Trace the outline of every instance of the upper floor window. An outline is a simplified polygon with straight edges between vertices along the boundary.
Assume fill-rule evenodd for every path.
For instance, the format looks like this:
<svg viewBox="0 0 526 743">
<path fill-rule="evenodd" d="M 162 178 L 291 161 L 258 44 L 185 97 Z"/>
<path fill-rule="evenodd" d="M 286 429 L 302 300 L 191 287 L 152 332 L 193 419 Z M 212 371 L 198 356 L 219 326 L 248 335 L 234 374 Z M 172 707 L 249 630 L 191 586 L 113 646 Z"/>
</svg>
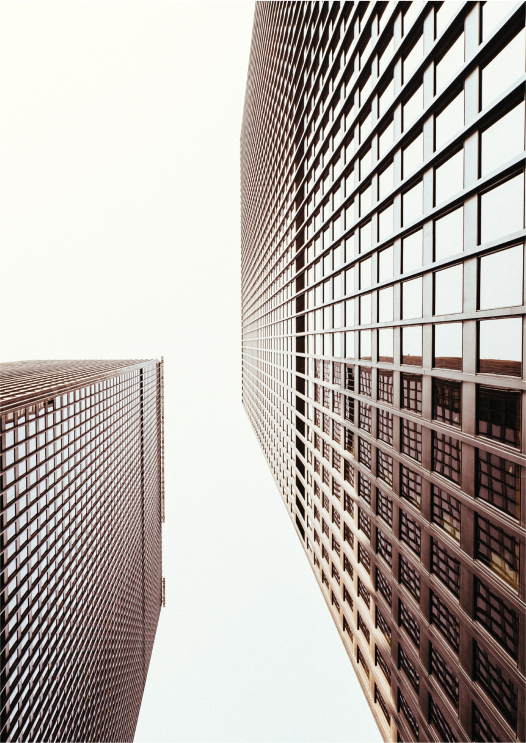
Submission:
<svg viewBox="0 0 526 743">
<path fill-rule="evenodd" d="M 447 142 L 455 136 L 464 126 L 465 121 L 464 106 L 464 91 L 462 90 L 454 99 L 450 101 L 446 107 L 435 117 L 435 149 L 438 150 Z"/>
<path fill-rule="evenodd" d="M 480 162 L 480 177 L 484 176 L 518 155 L 524 152 L 524 143 L 525 109 L 523 101 L 482 132 L 480 148 L 481 155 Z"/>
<path fill-rule="evenodd" d="M 434 273 L 434 315 L 444 315 L 461 313 L 463 308 L 463 264 L 459 264 Z"/>
<path fill-rule="evenodd" d="M 422 413 L 422 377 L 419 375 L 402 374 L 402 407 L 417 413 Z"/>
<path fill-rule="evenodd" d="M 464 63 L 464 33 L 461 34 L 436 64 L 435 71 L 435 89 L 437 93 L 441 90 L 448 81 L 454 76 Z"/>
<path fill-rule="evenodd" d="M 521 395 L 519 391 L 505 390 L 479 385 L 477 392 L 477 433 L 491 439 L 516 447 L 520 447 Z"/>
<path fill-rule="evenodd" d="M 524 171 L 492 188 L 484 193 L 480 197 L 480 242 L 484 243 L 518 231 L 522 230 L 524 225 Z"/>
<path fill-rule="evenodd" d="M 523 244 L 502 250 L 480 257 L 479 272 L 479 309 L 481 310 L 522 305 L 523 295 Z"/>
<path fill-rule="evenodd" d="M 464 225 L 463 206 L 452 211 L 434 221 L 434 242 L 435 262 L 456 254 L 463 251 L 464 237 Z"/>
<path fill-rule="evenodd" d="M 522 372 L 522 317 L 485 320 L 479 322 L 479 371 L 482 373 L 521 377 Z"/>
<path fill-rule="evenodd" d="M 508 13 L 516 3 L 503 1 L 501 2 L 486 2 L 482 4 L 482 16 L 481 20 L 482 32 L 482 41 L 485 41 Z"/>
<path fill-rule="evenodd" d="M 417 40 L 409 52 L 403 60 L 403 82 L 406 83 L 417 68 L 421 62 L 424 56 L 424 38 L 422 34 Z"/>
<path fill-rule="evenodd" d="M 518 519 L 520 512 L 520 466 L 501 457 L 482 450 L 477 450 L 476 475 L 476 491 L 477 497 L 481 498 L 503 511 Z"/>
<path fill-rule="evenodd" d="M 422 325 L 402 327 L 402 363 L 404 364 L 416 366 L 422 366 Z"/>
<path fill-rule="evenodd" d="M 462 322 L 457 322 L 453 323 L 441 323 L 434 326 L 434 367 L 462 371 Z"/>
<path fill-rule="evenodd" d="M 433 379 L 433 418 L 444 423 L 460 427 L 461 423 L 461 399 L 462 383 L 448 380 L 438 379 Z"/>
<path fill-rule="evenodd" d="M 410 98 L 405 102 L 402 109 L 403 117 L 403 130 L 406 131 L 415 120 L 424 110 L 424 104 L 423 85 L 420 85 Z"/>
<path fill-rule="evenodd" d="M 481 76 L 481 98 L 482 108 L 487 107 L 518 79 L 525 71 L 525 32 L 524 28 L 482 69 Z"/>
<path fill-rule="evenodd" d="M 423 230 L 421 229 L 403 238 L 402 245 L 402 272 L 406 273 L 422 267 L 423 263 Z"/>
</svg>

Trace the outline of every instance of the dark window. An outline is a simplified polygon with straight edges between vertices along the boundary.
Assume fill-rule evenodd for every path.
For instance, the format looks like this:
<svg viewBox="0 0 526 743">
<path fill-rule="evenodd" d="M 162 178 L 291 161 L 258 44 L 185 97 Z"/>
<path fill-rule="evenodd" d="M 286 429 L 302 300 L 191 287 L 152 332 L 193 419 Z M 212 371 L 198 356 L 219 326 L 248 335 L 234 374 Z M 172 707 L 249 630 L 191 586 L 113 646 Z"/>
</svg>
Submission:
<svg viewBox="0 0 526 743">
<path fill-rule="evenodd" d="M 352 498 L 346 493 L 344 495 L 344 510 L 349 513 L 353 518 L 354 515 L 354 502 Z"/>
<path fill-rule="evenodd" d="M 379 449 L 377 451 L 377 476 L 392 487 L 393 485 L 393 458 Z"/>
<path fill-rule="evenodd" d="M 417 741 L 419 737 L 419 724 L 416 715 L 412 711 L 409 705 L 399 689 L 398 692 L 398 707 L 405 717 Z"/>
<path fill-rule="evenodd" d="M 451 612 L 447 606 L 433 591 L 431 594 L 431 623 L 436 626 L 458 655 L 459 650 L 460 630 L 460 624 L 458 618 Z"/>
<path fill-rule="evenodd" d="M 380 667 L 386 679 L 390 686 L 391 682 L 391 671 L 389 666 L 387 662 L 377 646 L 376 645 L 375 651 L 375 655 L 376 665 Z"/>
<path fill-rule="evenodd" d="M 372 391 L 372 370 L 369 368 L 360 367 L 360 393 L 367 396 L 371 397 Z"/>
<path fill-rule="evenodd" d="M 518 589 L 519 563 L 519 542 L 513 537 L 503 530 L 477 514 L 476 519 L 476 534 L 475 543 L 476 557 L 484 562 L 495 572 L 514 587 Z"/>
<path fill-rule="evenodd" d="M 517 719 L 517 690 L 512 682 L 502 671 L 500 667 L 491 661 L 488 654 L 475 641 L 474 646 L 474 677 L 488 693 L 509 723 L 515 730 Z"/>
<path fill-rule="evenodd" d="M 433 418 L 444 423 L 460 427 L 461 423 L 461 396 L 462 382 L 447 381 L 440 379 L 434 379 L 433 384 Z"/>
<path fill-rule="evenodd" d="M 329 500 L 328 496 L 324 493 L 323 492 L 322 501 L 323 508 L 329 512 L 330 508 L 329 504 Z"/>
<path fill-rule="evenodd" d="M 392 446 L 393 442 L 393 414 L 386 410 L 378 409 L 378 438 Z"/>
<path fill-rule="evenodd" d="M 338 601 L 334 593 L 335 592 L 331 592 L 331 604 L 335 606 L 337 611 L 340 612 L 340 606 Z M 339 584 L 339 579 L 339 575 L 334 565 L 333 566 L 332 568 L 333 576 L 337 576 L 337 580 Z"/>
<path fill-rule="evenodd" d="M 329 383 L 331 382 L 331 378 L 330 371 L 331 362 L 329 361 L 324 361 L 323 364 L 323 381 Z"/>
<path fill-rule="evenodd" d="M 354 399 L 348 396 L 345 396 L 345 411 L 344 415 L 345 419 L 354 424 Z"/>
<path fill-rule="evenodd" d="M 394 373 L 380 369 L 378 371 L 378 399 L 389 404 L 393 404 L 393 374 Z"/>
<path fill-rule="evenodd" d="M 339 543 L 333 534 L 332 537 L 331 542 L 332 548 L 339 557 L 341 553 L 340 543 L 339 545 Z"/>
<path fill-rule="evenodd" d="M 331 571 L 332 577 L 336 580 L 339 585 L 340 583 L 340 576 L 338 571 L 334 563 L 333 562 Z"/>
<path fill-rule="evenodd" d="M 461 510 L 459 501 L 448 493 L 433 485 L 432 488 L 432 521 L 436 523 L 455 539 L 456 541 L 460 541 Z"/>
<path fill-rule="evenodd" d="M 391 645 L 392 639 L 392 634 L 391 629 L 388 622 L 384 617 L 377 605 L 376 607 L 376 626 L 380 629 L 387 641 L 389 645 Z"/>
<path fill-rule="evenodd" d="M 372 460 L 372 447 L 370 443 L 361 438 L 359 440 L 359 461 L 371 470 Z"/>
<path fill-rule="evenodd" d="M 421 529 L 417 522 L 409 517 L 406 513 L 400 510 L 400 539 L 404 542 L 419 556 L 421 551 Z"/>
<path fill-rule="evenodd" d="M 359 612 L 357 614 L 357 621 L 358 629 L 361 630 L 368 644 L 369 644 L 370 640 L 370 633 L 369 629 L 366 624 L 363 620 Z"/>
<path fill-rule="evenodd" d="M 377 553 L 382 556 L 389 566 L 393 565 L 392 564 L 392 545 L 390 541 L 385 537 L 381 531 L 377 527 Z"/>
<path fill-rule="evenodd" d="M 344 460 L 344 477 L 345 481 L 349 483 L 354 488 L 354 467 L 346 460 Z"/>
<path fill-rule="evenodd" d="M 358 663 L 362 665 L 367 676 L 369 679 L 369 668 L 361 651 L 359 647 L 357 649 L 357 657 Z M 367 629 L 364 624 L 360 625 L 360 617 L 358 613 L 359 622 L 358 623 L 359 629 L 361 628 L 363 632 L 363 628 Z"/>
<path fill-rule="evenodd" d="M 343 591 L 343 600 L 347 602 L 351 609 L 352 611 L 353 607 L 353 599 L 351 595 L 344 584 Z"/>
<path fill-rule="evenodd" d="M 321 379 L 321 373 L 322 375 L 321 368 L 321 360 L 315 359 L 314 362 L 314 376 L 319 379 Z"/>
<path fill-rule="evenodd" d="M 407 609 L 401 600 L 399 603 L 400 611 L 400 625 L 407 633 L 417 648 L 420 648 L 420 626 L 418 621 L 410 611 Z"/>
<path fill-rule="evenodd" d="M 345 431 L 345 450 L 353 455 L 354 455 L 354 434 L 351 430 L 346 428 Z"/>
<path fill-rule="evenodd" d="M 442 740 L 446 743 L 454 743 L 457 741 L 457 737 L 453 733 L 440 708 L 434 700 L 433 697 L 430 697 L 430 721 L 436 728 Z"/>
<path fill-rule="evenodd" d="M 419 693 L 419 674 L 409 655 L 406 653 L 401 644 L 399 646 L 399 668 L 403 670 L 417 694 Z"/>
<path fill-rule="evenodd" d="M 369 515 L 361 508 L 359 508 L 358 515 L 358 519 L 359 529 L 365 533 L 370 541 L 371 535 L 371 519 Z"/>
<path fill-rule="evenodd" d="M 368 590 L 361 580 L 362 579 L 358 578 L 358 594 L 362 599 L 367 607 L 370 608 L 370 594 Z"/>
<path fill-rule="evenodd" d="M 321 437 L 317 434 L 315 434 L 314 440 L 315 444 L 315 448 L 318 450 L 321 450 Z"/>
<path fill-rule="evenodd" d="M 345 389 L 350 391 L 354 391 L 354 365 L 346 365 L 345 370 Z"/>
<path fill-rule="evenodd" d="M 480 741 L 490 743 L 497 742 L 501 740 L 493 731 L 487 720 L 482 715 L 474 703 L 473 704 L 473 712 L 472 729 L 473 741 Z"/>
<path fill-rule="evenodd" d="M 333 383 L 338 386 L 341 386 L 341 364 L 334 361 L 333 366 Z"/>
<path fill-rule="evenodd" d="M 520 447 L 520 415 L 521 395 L 520 391 L 501 390 L 479 385 L 477 389 L 477 433 L 488 438 L 516 447 Z"/>
<path fill-rule="evenodd" d="M 329 469 L 324 467 L 323 470 L 323 482 L 328 486 L 330 486 L 330 473 Z M 329 459 L 328 455 L 326 458 Z"/>
<path fill-rule="evenodd" d="M 417 375 L 402 374 L 402 407 L 417 413 L 421 413 L 422 409 L 422 376 Z"/>
<path fill-rule="evenodd" d="M 371 563 L 370 562 L 370 556 L 366 548 L 360 543 L 358 543 L 358 560 L 364 567 L 366 571 L 370 574 Z"/>
<path fill-rule="evenodd" d="M 348 543 L 351 547 L 352 548 L 354 548 L 354 535 L 352 531 L 347 524 L 347 523 L 344 522 L 344 541 Z"/>
<path fill-rule="evenodd" d="M 381 693 L 376 684 L 375 685 L 375 700 L 379 705 L 389 725 L 391 724 L 391 720 L 388 708 L 381 694 Z"/>
<path fill-rule="evenodd" d="M 420 576 L 417 570 L 407 561 L 403 555 L 400 555 L 400 564 L 399 568 L 400 572 L 400 583 L 405 586 L 418 602 L 420 599 Z"/>
<path fill-rule="evenodd" d="M 330 426 L 331 418 L 327 414 L 323 414 L 323 430 L 325 434 L 330 436 Z"/>
<path fill-rule="evenodd" d="M 314 398 L 316 402 L 321 404 L 321 386 L 315 383 L 314 388 Z"/>
<path fill-rule="evenodd" d="M 482 623 L 495 639 L 516 659 L 518 654 L 519 630 L 519 615 L 512 609 L 499 597 L 494 594 L 486 585 L 476 578 L 475 583 L 475 619 Z"/>
<path fill-rule="evenodd" d="M 370 506 L 371 500 L 371 482 L 366 476 L 359 472 L 359 494 Z"/>
<path fill-rule="evenodd" d="M 433 469 L 440 474 L 460 485 L 461 467 L 461 442 L 455 438 L 435 432 L 433 432 Z"/>
<path fill-rule="evenodd" d="M 393 523 L 393 506 L 392 499 L 385 495 L 381 490 L 377 489 L 377 515 L 386 523 L 391 527 Z"/>
<path fill-rule="evenodd" d="M 369 433 L 371 433 L 372 427 L 372 413 L 371 406 L 363 402 L 359 402 L 359 427 Z"/>
<path fill-rule="evenodd" d="M 431 572 L 437 575 L 442 582 L 452 591 L 455 596 L 460 597 L 460 562 L 455 558 L 441 545 L 434 539 L 432 539 L 432 559 Z"/>
<path fill-rule="evenodd" d="M 323 570 L 322 572 L 322 583 L 326 585 L 328 589 L 330 586 L 328 578 L 324 572 Z"/>
<path fill-rule="evenodd" d="M 422 483 L 422 479 L 420 475 L 410 470 L 401 464 L 400 473 L 400 496 L 405 499 L 419 509 L 421 508 Z"/>
<path fill-rule="evenodd" d="M 455 675 L 452 668 L 443 658 L 437 649 L 431 644 L 431 673 L 434 674 L 445 692 L 450 699 L 454 706 L 458 708 L 459 696 L 459 684 L 458 679 Z"/>
<path fill-rule="evenodd" d="M 401 451 L 421 463 L 422 460 L 422 426 L 412 421 L 401 418 Z"/>
<path fill-rule="evenodd" d="M 322 403 L 324 407 L 330 409 L 331 391 L 330 389 L 324 387 L 323 390 L 323 401 Z"/>
<path fill-rule="evenodd" d="M 520 466 L 499 456 L 477 449 L 477 496 L 482 499 L 492 504 L 499 509 L 518 519 L 520 515 Z"/>
<path fill-rule="evenodd" d="M 350 626 L 345 617 L 343 619 L 343 628 L 344 632 L 347 632 L 350 637 L 351 641 L 353 640 L 353 635 Z"/>
<path fill-rule="evenodd" d="M 349 574 L 351 578 L 353 578 L 354 570 L 353 572 L 353 567 L 346 555 L 344 553 L 344 571 L 348 573 Z"/>
<path fill-rule="evenodd" d="M 335 414 L 340 415 L 341 415 L 341 393 L 337 392 L 333 392 L 333 410 Z"/>
<path fill-rule="evenodd" d="M 392 604 L 392 589 L 389 581 L 385 578 L 377 566 L 376 569 L 376 590 L 379 591 L 390 607 Z"/>
</svg>

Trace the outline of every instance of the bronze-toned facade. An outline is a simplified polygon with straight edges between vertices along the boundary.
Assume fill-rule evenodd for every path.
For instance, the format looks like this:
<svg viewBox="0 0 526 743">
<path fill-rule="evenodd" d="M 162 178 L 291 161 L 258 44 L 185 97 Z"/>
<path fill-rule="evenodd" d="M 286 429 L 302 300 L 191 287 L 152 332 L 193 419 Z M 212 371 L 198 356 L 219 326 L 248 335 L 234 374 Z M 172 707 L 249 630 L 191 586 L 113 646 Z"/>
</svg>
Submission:
<svg viewBox="0 0 526 743">
<path fill-rule="evenodd" d="M 525 613 L 526 531 L 525 456 L 524 211 L 526 38 L 524 3 L 476 2 L 286 2 L 256 4 L 241 140 L 242 347 L 243 402 L 384 740 L 503 741 L 525 740 Z"/>
<path fill-rule="evenodd" d="M 0 364 L 2 536 L 0 740 L 59 740 L 133 741 L 162 601 L 161 525 L 164 513 L 163 444 L 163 361 L 41 361 Z"/>
</svg>

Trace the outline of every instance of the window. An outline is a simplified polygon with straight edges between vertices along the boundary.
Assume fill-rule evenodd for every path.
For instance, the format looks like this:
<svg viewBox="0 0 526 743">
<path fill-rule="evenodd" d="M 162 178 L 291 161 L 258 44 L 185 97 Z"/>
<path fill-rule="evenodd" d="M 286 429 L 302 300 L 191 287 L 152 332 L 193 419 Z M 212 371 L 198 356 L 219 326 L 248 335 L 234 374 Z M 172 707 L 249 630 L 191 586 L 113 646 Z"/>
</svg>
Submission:
<svg viewBox="0 0 526 743">
<path fill-rule="evenodd" d="M 372 369 L 365 367 L 360 367 L 360 393 L 367 396 L 371 397 L 372 389 Z"/>
<path fill-rule="evenodd" d="M 419 674 L 415 665 L 408 654 L 406 653 L 401 644 L 399 646 L 399 668 L 403 670 L 414 689 L 417 694 L 419 693 Z"/>
<path fill-rule="evenodd" d="M 382 328 L 378 330 L 378 360 L 383 363 L 394 363 L 394 349 L 393 328 Z"/>
<path fill-rule="evenodd" d="M 376 590 L 379 591 L 389 606 L 393 605 L 392 604 L 392 590 L 391 586 L 389 582 L 383 575 L 378 567 L 376 569 Z"/>
<path fill-rule="evenodd" d="M 476 513 L 475 548 L 477 558 L 484 562 L 496 573 L 516 589 L 518 589 L 519 567 L 519 542 L 505 531 Z"/>
<path fill-rule="evenodd" d="M 519 631 L 519 615 L 487 586 L 476 577 L 475 582 L 475 617 L 511 656 L 516 659 L 518 655 Z"/>
<path fill-rule="evenodd" d="M 443 658 L 437 649 L 431 644 L 430 652 L 431 658 L 431 674 L 435 675 L 438 681 L 455 707 L 458 708 L 459 698 L 459 684 L 458 679 L 455 675 L 452 668 Z"/>
<path fill-rule="evenodd" d="M 423 85 L 420 86 L 413 94 L 403 105 L 402 111 L 403 117 L 403 130 L 406 131 L 415 120 L 422 112 L 424 108 L 424 104 Z"/>
<path fill-rule="evenodd" d="M 448 493 L 433 485 L 432 488 L 432 522 L 436 523 L 458 542 L 460 542 L 460 533 L 461 515 L 460 502 Z"/>
<path fill-rule="evenodd" d="M 520 466 L 496 455 L 491 454 L 482 450 L 477 450 L 477 492 L 477 497 L 481 498 L 503 511 L 518 519 L 520 504 Z"/>
<path fill-rule="evenodd" d="M 369 679 L 369 668 L 361 651 L 359 647 L 357 649 L 357 656 L 358 664 L 362 665 L 367 676 Z M 364 626 L 366 631 L 367 629 L 363 623 L 362 622 L 361 626 L 359 622 L 359 629 L 363 630 Z"/>
<path fill-rule="evenodd" d="M 401 418 L 401 451 L 421 463 L 422 460 L 422 426 L 412 421 Z"/>
<path fill-rule="evenodd" d="M 422 132 L 408 145 L 402 151 L 402 158 L 403 178 L 407 178 L 411 173 L 423 164 L 424 158 L 423 133 Z"/>
<path fill-rule="evenodd" d="M 420 181 L 410 189 L 402 194 L 402 226 L 406 226 L 423 215 L 423 182 Z"/>
<path fill-rule="evenodd" d="M 360 359 L 371 361 L 372 357 L 372 345 L 371 330 L 362 330 L 359 335 L 360 339 Z"/>
<path fill-rule="evenodd" d="M 402 407 L 416 413 L 422 413 L 422 377 L 419 375 L 402 374 Z"/>
<path fill-rule="evenodd" d="M 339 586 L 340 584 L 340 576 L 338 571 L 336 567 L 333 562 L 331 570 L 331 576 L 335 579 Z"/>
<path fill-rule="evenodd" d="M 388 287 L 378 292 L 378 322 L 388 322 L 393 321 L 393 287 Z"/>
<path fill-rule="evenodd" d="M 353 599 L 351 595 L 344 584 L 343 589 L 343 598 L 345 602 L 346 600 L 352 611 L 353 607 Z"/>
<path fill-rule="evenodd" d="M 377 453 L 377 476 L 385 482 L 391 487 L 393 486 L 393 458 L 378 448 Z"/>
<path fill-rule="evenodd" d="M 338 510 L 333 506 L 332 511 L 332 522 L 336 524 L 338 528 L 340 528 L 341 520 L 340 514 Z"/>
<path fill-rule="evenodd" d="M 394 250 L 393 246 L 389 246 L 389 247 L 379 252 L 378 257 L 378 281 L 380 282 L 392 278 L 394 274 Z"/>
<path fill-rule="evenodd" d="M 375 661 L 376 665 L 380 667 L 389 685 L 391 684 L 391 671 L 387 662 L 380 651 L 377 645 L 375 648 Z"/>
<path fill-rule="evenodd" d="M 518 231 L 523 229 L 524 223 L 524 173 L 522 172 L 516 175 L 484 193 L 480 197 L 480 242 L 484 243 Z"/>
<path fill-rule="evenodd" d="M 435 272 L 434 277 L 435 292 L 434 295 L 434 315 L 444 315 L 461 313 L 463 308 L 463 265 L 459 264 L 450 268 Z"/>
<path fill-rule="evenodd" d="M 521 395 L 520 391 L 503 390 L 479 385 L 477 389 L 477 433 L 488 438 L 516 447 L 520 447 L 520 417 Z"/>
<path fill-rule="evenodd" d="M 461 444 L 458 440 L 444 434 L 433 432 L 433 470 L 456 483 L 460 485 L 461 475 Z"/>
<path fill-rule="evenodd" d="M 391 404 L 393 403 L 393 372 L 378 369 L 378 400 Z"/>
<path fill-rule="evenodd" d="M 482 715 L 474 703 L 473 704 L 473 717 L 472 722 L 473 740 L 480 741 L 498 741 L 500 738 L 492 729 L 488 722 Z M 492 5 L 509 5 L 505 2 L 500 3 L 489 3 Z"/>
<path fill-rule="evenodd" d="M 403 273 L 406 273 L 422 267 L 423 263 L 423 230 L 421 229 L 404 238 L 402 242 L 402 269 Z"/>
<path fill-rule="evenodd" d="M 368 644 L 369 644 L 370 640 L 370 631 L 359 612 L 357 614 L 357 622 L 358 628 L 363 634 Z"/>
<path fill-rule="evenodd" d="M 354 549 L 354 535 L 348 525 L 344 522 L 344 541 L 347 543 Z"/>
<path fill-rule="evenodd" d="M 354 399 L 348 396 L 345 396 L 345 413 L 344 415 L 346 420 L 351 421 L 349 422 L 354 423 Z"/>
<path fill-rule="evenodd" d="M 464 228 L 463 217 L 463 206 L 458 208 L 435 220 L 434 224 L 435 242 L 435 261 L 438 261 L 463 251 L 463 244 L 464 240 L 463 233 Z"/>
<path fill-rule="evenodd" d="M 400 584 L 405 586 L 417 602 L 420 600 L 420 576 L 414 567 L 407 561 L 403 555 L 400 555 L 400 570 L 399 574 Z"/>
<path fill-rule="evenodd" d="M 464 151 L 460 150 L 439 166 L 435 168 L 435 205 L 438 205 L 449 199 L 464 188 Z"/>
<path fill-rule="evenodd" d="M 330 409 L 331 392 L 330 389 L 323 387 L 323 401 L 322 403 L 325 408 Z"/>
<path fill-rule="evenodd" d="M 394 232 L 394 205 L 392 203 L 379 213 L 378 220 L 378 239 L 382 241 Z"/>
<path fill-rule="evenodd" d="M 392 639 L 392 634 L 391 629 L 388 622 L 384 617 L 377 605 L 376 607 L 376 627 L 380 629 L 387 641 L 390 646 Z"/>
<path fill-rule="evenodd" d="M 431 572 L 437 575 L 440 580 L 450 589 L 455 596 L 460 597 L 460 561 L 453 557 L 446 548 L 441 545 L 434 539 L 432 539 L 432 559 Z"/>
<path fill-rule="evenodd" d="M 335 421 L 333 423 L 333 440 L 338 443 L 341 443 L 341 425 Z"/>
<path fill-rule="evenodd" d="M 371 500 L 371 482 L 366 476 L 359 472 L 359 496 L 362 497 L 370 506 Z"/>
<path fill-rule="evenodd" d="M 420 510 L 421 506 L 422 484 L 422 480 L 421 476 L 402 465 L 400 466 L 400 496 L 411 503 Z"/>
<path fill-rule="evenodd" d="M 379 200 L 383 200 L 387 195 L 394 187 L 394 164 L 392 163 L 387 167 L 383 171 L 379 176 Z"/>
<path fill-rule="evenodd" d="M 354 365 L 345 365 L 345 389 L 349 391 L 354 391 Z"/>
<path fill-rule="evenodd" d="M 435 149 L 438 150 L 447 142 L 453 138 L 464 126 L 464 91 L 462 90 L 435 118 Z"/>
<path fill-rule="evenodd" d="M 393 520 L 393 506 L 392 499 L 385 495 L 381 490 L 377 489 L 377 515 L 387 524 L 392 528 Z"/>
<path fill-rule="evenodd" d="M 521 376 L 522 371 L 522 318 L 507 318 L 503 319 L 480 321 L 479 326 L 479 372 L 493 374 L 491 373 L 513 376 Z"/>
<path fill-rule="evenodd" d="M 440 708 L 431 695 L 430 698 L 430 722 L 435 726 L 441 737 L 444 743 L 456 743 L 458 735 L 457 737 L 452 731 L 450 726 L 447 722 Z"/>
<path fill-rule="evenodd" d="M 368 552 L 362 544 L 358 542 L 358 562 L 362 564 L 367 573 L 370 574 L 371 567 L 370 556 Z"/>
<path fill-rule="evenodd" d="M 405 57 L 403 61 L 403 82 L 406 83 L 410 78 L 412 74 L 417 68 L 422 60 L 424 55 L 424 40 L 422 34 L 417 40 L 409 52 Z"/>
<path fill-rule="evenodd" d="M 520 77 L 525 71 L 525 32 L 523 28 L 482 70 L 481 74 L 482 80 L 481 92 L 482 96 L 482 108 L 487 107 Z"/>
<path fill-rule="evenodd" d="M 352 580 L 353 576 L 354 572 L 353 567 L 348 558 L 346 554 L 344 554 L 343 559 L 344 565 L 344 569 L 350 576 Z"/>
<path fill-rule="evenodd" d="M 515 730 L 517 719 L 517 690 L 511 680 L 504 674 L 499 666 L 491 660 L 489 656 L 476 641 L 474 644 L 474 676 L 476 681 L 478 681 L 495 703 L 509 723 Z"/>
<path fill-rule="evenodd" d="M 406 632 L 417 648 L 420 648 L 420 627 L 419 622 L 409 610 L 405 606 L 401 600 L 399 601 L 400 613 L 400 625 Z"/>
<path fill-rule="evenodd" d="M 329 415 L 323 414 L 323 430 L 325 434 L 330 435 L 330 425 L 331 419 Z"/>
<path fill-rule="evenodd" d="M 444 86 L 457 72 L 464 63 L 464 34 L 462 33 L 443 56 L 440 61 L 436 64 L 435 73 L 436 92 L 438 93 Z"/>
<path fill-rule="evenodd" d="M 454 323 L 442 323 L 434 326 L 434 367 L 462 371 L 462 322 Z"/>
<path fill-rule="evenodd" d="M 431 592 L 431 623 L 436 626 L 458 655 L 459 650 L 460 634 L 460 623 L 456 616 L 452 613 L 444 602 L 433 592 Z"/>
<path fill-rule="evenodd" d="M 433 419 L 440 421 L 447 424 L 460 427 L 461 423 L 461 395 L 462 383 L 439 379 L 433 379 Z"/>
<path fill-rule="evenodd" d="M 360 463 L 364 464 L 368 469 L 371 469 L 372 461 L 372 447 L 370 443 L 361 438 L 359 440 L 359 459 Z"/>
<path fill-rule="evenodd" d="M 518 155 L 524 152 L 524 102 L 522 102 L 481 133 L 481 159 L 480 176 L 484 176 Z"/>
<path fill-rule="evenodd" d="M 352 632 L 348 622 L 347 621 L 345 617 L 343 617 L 343 629 L 345 633 L 346 631 L 350 638 L 351 643 L 353 639 L 353 637 Z"/>
<path fill-rule="evenodd" d="M 368 538 L 370 541 L 371 535 L 371 520 L 369 515 L 360 508 L 358 512 L 358 516 L 359 528 Z"/>
<path fill-rule="evenodd" d="M 522 305 L 523 289 L 523 244 L 487 255 L 480 259 L 480 269 L 479 310 Z"/>
<path fill-rule="evenodd" d="M 391 723 L 391 719 L 388 708 L 382 695 L 376 684 L 375 685 L 375 701 L 380 707 L 389 726 Z"/>
<path fill-rule="evenodd" d="M 416 366 L 422 366 L 422 326 L 411 326 L 402 328 L 402 363 L 404 364 Z"/>
<path fill-rule="evenodd" d="M 341 384 L 341 363 L 334 362 L 333 365 L 333 384 L 339 386 L 340 388 Z"/>
<path fill-rule="evenodd" d="M 418 277 L 416 278 L 402 283 L 402 319 L 413 319 L 422 317 L 422 277 Z"/>
<path fill-rule="evenodd" d="M 352 516 L 350 517 L 354 517 L 354 502 L 352 498 L 346 493 L 344 495 L 344 510 Z"/>
<path fill-rule="evenodd" d="M 398 690 L 398 707 L 405 717 L 414 735 L 417 740 L 419 739 L 419 724 L 416 715 L 412 711 L 409 705 L 402 694 L 399 688 Z"/>
<path fill-rule="evenodd" d="M 378 409 L 378 438 L 392 446 L 393 442 L 393 414 L 389 411 L 381 409 Z"/>
<path fill-rule="evenodd" d="M 346 460 L 344 460 L 344 479 L 354 488 L 354 467 Z"/>
</svg>

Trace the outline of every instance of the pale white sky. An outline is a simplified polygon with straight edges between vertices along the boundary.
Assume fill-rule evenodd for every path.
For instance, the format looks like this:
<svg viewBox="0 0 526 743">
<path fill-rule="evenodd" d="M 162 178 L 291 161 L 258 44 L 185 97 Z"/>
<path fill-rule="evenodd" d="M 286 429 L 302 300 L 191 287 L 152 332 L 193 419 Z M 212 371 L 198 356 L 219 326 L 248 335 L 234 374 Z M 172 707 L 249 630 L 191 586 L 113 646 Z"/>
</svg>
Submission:
<svg viewBox="0 0 526 743">
<path fill-rule="evenodd" d="M 0 226 L 2 238 L 2 360 L 61 358 L 165 358 L 167 522 L 163 530 L 167 607 L 162 611 L 135 740 L 141 741 L 377 741 L 381 738 L 241 404 L 240 347 L 239 138 L 253 13 L 253 3 L 20 2 L 0 4 Z"/>
</svg>

